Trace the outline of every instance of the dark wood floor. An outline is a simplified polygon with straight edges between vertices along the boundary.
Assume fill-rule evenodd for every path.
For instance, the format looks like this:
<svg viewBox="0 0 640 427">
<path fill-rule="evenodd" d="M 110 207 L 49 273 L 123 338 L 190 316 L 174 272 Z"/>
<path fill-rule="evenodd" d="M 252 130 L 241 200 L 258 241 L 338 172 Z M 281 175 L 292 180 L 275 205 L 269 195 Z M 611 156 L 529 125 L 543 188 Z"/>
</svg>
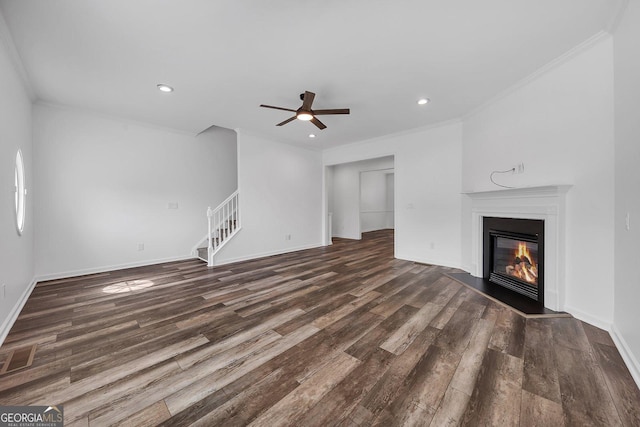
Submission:
<svg viewBox="0 0 640 427">
<path fill-rule="evenodd" d="M 455 270 L 393 259 L 393 232 L 369 232 L 361 242 L 340 240 L 332 246 L 209 269 L 197 260 L 39 283 L 0 350 L 0 364 L 17 348 L 37 344 L 32 367 L 0 376 L 0 405 L 64 405 L 66 425 L 188 425 L 323 426 L 388 425 L 605 426 L 640 426 L 640 394 L 608 334 L 573 318 L 524 318 L 444 275 Z"/>
</svg>

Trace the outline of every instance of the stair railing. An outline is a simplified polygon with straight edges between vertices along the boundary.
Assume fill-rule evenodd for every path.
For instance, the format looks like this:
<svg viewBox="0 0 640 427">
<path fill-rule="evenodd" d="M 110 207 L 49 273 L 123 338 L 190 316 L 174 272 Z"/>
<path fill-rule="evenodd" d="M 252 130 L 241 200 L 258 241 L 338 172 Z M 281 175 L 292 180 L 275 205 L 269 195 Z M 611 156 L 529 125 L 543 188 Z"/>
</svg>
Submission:
<svg viewBox="0 0 640 427">
<path fill-rule="evenodd" d="M 208 266 L 214 266 L 214 256 L 229 239 L 238 232 L 241 227 L 239 211 L 239 192 L 237 190 L 213 210 L 210 206 L 207 210 L 208 226 L 208 245 L 207 250 Z"/>
</svg>

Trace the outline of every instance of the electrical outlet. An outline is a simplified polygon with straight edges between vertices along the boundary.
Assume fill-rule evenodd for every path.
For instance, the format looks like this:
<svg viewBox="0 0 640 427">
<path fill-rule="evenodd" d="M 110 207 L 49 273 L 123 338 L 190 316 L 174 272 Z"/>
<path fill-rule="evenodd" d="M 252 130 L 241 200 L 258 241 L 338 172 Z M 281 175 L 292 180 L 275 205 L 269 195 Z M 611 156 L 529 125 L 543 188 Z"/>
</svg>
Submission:
<svg viewBox="0 0 640 427">
<path fill-rule="evenodd" d="M 516 172 L 517 174 L 521 174 L 524 173 L 524 164 L 525 163 L 521 162 L 516 166 Z"/>
<path fill-rule="evenodd" d="M 169 202 L 168 205 L 168 209 L 178 209 L 178 203 L 176 202 Z"/>
<path fill-rule="evenodd" d="M 144 251 L 144 243 L 139 243 L 138 246 L 138 251 Z"/>
<path fill-rule="evenodd" d="M 430 249 L 433 249 L 431 250 L 435 249 L 435 244 L 436 243 L 432 242 L 430 244 Z"/>
<path fill-rule="evenodd" d="M 291 241 L 291 234 L 287 234 L 286 236 L 285 234 L 285 240 L 289 241 L 290 239 Z"/>
<path fill-rule="evenodd" d="M 1 299 L 5 299 L 6 297 L 6 284 L 3 283 L 1 286 L 0 293 L 0 297 Z"/>
</svg>

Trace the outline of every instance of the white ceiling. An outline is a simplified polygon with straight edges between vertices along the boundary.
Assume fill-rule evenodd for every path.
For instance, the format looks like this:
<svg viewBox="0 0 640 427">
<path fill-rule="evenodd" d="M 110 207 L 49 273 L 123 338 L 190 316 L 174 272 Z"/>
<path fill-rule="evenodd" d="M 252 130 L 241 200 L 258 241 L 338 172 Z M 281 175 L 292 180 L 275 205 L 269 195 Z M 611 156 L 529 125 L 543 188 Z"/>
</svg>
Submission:
<svg viewBox="0 0 640 427">
<path fill-rule="evenodd" d="M 214 125 L 234 129 L 243 129 L 282 141 L 321 148 L 367 139 L 458 118 L 575 46 L 613 25 L 625 0 L 270 0 L 0 0 L 0 7 L 37 100 L 76 107 L 196 133 Z M 320 116 L 328 128 L 321 131 L 308 122 L 294 121 L 283 127 L 274 126 L 292 115 L 288 112 L 258 108 L 261 103 L 297 109 L 300 105 L 299 94 L 307 90 L 317 93 L 313 108 L 351 108 L 351 116 Z M 164 82 L 176 88 L 172 94 L 161 94 L 155 86 Z M 425 107 L 415 104 L 419 97 L 428 97 L 433 101 Z M 309 132 L 319 136 L 309 140 Z"/>
</svg>

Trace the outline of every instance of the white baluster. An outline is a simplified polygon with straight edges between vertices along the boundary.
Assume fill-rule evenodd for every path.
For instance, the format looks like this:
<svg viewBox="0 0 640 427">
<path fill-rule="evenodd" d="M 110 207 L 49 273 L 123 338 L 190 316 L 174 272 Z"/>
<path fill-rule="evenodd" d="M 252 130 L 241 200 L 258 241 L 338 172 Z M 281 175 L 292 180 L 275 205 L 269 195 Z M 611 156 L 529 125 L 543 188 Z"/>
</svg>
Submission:
<svg viewBox="0 0 640 427">
<path fill-rule="evenodd" d="M 210 265 L 213 252 L 212 235 L 212 223 L 213 211 L 211 207 L 208 207 L 207 211 L 208 225 L 208 240 L 209 240 L 208 244 L 207 253 L 208 262 Z"/>
<path fill-rule="evenodd" d="M 224 222 L 225 224 L 224 231 L 228 238 L 229 236 L 229 228 L 231 227 L 229 224 L 229 219 L 231 215 L 231 211 L 228 209 L 232 206 L 228 203 L 224 206 L 227 211 L 226 215 L 224 217 Z"/>
<path fill-rule="evenodd" d="M 234 235 L 236 231 L 240 228 L 239 199 L 239 193 L 236 191 L 215 209 L 208 207 L 207 211 L 208 225 L 208 238 L 209 240 L 207 250 L 208 251 L 209 265 L 213 267 L 213 261 L 214 255 L 229 237 Z"/>
<path fill-rule="evenodd" d="M 221 235 L 220 230 L 220 212 L 218 209 L 216 217 L 217 237 L 216 242 L 216 248 L 220 243 L 220 239 Z"/>
</svg>

